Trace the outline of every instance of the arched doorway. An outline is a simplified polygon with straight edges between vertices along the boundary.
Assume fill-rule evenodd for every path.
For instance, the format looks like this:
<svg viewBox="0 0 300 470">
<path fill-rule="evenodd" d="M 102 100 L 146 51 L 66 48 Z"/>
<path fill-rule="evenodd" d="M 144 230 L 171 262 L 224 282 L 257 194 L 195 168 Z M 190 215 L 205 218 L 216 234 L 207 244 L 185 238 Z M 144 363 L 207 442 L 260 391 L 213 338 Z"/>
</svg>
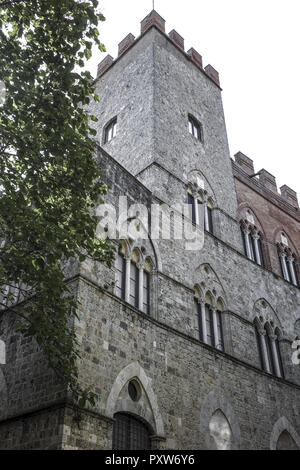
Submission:
<svg viewBox="0 0 300 470">
<path fill-rule="evenodd" d="M 232 433 L 229 423 L 226 417 L 219 408 L 212 416 L 209 424 L 209 428 L 210 434 L 214 440 L 217 450 L 230 450 L 231 447 Z"/>
<path fill-rule="evenodd" d="M 151 442 L 150 437 L 152 433 L 150 427 L 146 422 L 131 414 L 127 413 L 119 412 L 114 415 L 113 438 L 113 450 L 151 450 Z"/>
<path fill-rule="evenodd" d="M 290 433 L 285 430 L 280 435 L 277 442 L 276 449 L 277 450 L 299 450 L 294 440 L 290 434 Z"/>
</svg>

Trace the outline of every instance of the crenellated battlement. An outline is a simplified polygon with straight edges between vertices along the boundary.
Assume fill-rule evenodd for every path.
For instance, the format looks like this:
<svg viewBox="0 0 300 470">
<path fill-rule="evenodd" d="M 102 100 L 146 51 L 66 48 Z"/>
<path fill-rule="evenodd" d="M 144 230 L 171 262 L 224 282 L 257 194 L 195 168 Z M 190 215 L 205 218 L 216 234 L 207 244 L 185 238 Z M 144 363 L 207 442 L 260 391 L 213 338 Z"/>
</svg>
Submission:
<svg viewBox="0 0 300 470">
<path fill-rule="evenodd" d="M 120 56 L 133 44 L 135 40 L 135 36 L 134 36 L 130 33 L 119 43 L 118 48 L 118 57 Z"/>
<path fill-rule="evenodd" d="M 154 9 L 141 21 L 141 34 L 137 39 L 130 33 L 119 43 L 118 58 L 115 60 L 109 55 L 102 60 L 98 65 L 97 78 L 101 77 L 115 62 L 121 56 L 137 42 L 147 31 L 153 27 L 155 27 L 162 33 L 178 48 L 183 52 L 186 57 L 192 62 L 219 87 L 220 87 L 219 73 L 209 64 L 203 69 L 202 57 L 193 47 L 186 52 L 185 53 L 184 38 L 174 29 L 167 35 L 165 31 L 165 21 Z"/>
<path fill-rule="evenodd" d="M 259 185 L 262 189 L 266 189 L 270 196 L 269 190 L 277 197 L 293 206 L 295 209 L 299 209 L 299 205 L 296 191 L 295 191 L 286 185 L 281 186 L 279 194 L 277 187 L 276 177 L 274 176 L 266 170 L 262 169 L 257 172 L 255 172 L 253 160 L 248 157 L 241 152 L 239 152 L 234 155 L 235 159 L 234 162 L 237 167 L 242 169 L 248 176 L 248 179 L 252 181 L 254 184 Z"/>
</svg>

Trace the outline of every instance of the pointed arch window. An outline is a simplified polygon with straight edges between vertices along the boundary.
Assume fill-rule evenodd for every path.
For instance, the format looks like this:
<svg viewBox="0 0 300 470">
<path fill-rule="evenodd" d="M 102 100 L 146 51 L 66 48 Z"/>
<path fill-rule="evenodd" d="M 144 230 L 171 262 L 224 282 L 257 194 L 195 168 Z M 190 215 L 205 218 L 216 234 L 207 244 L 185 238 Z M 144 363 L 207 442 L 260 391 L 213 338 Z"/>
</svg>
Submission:
<svg viewBox="0 0 300 470">
<path fill-rule="evenodd" d="M 222 315 L 220 310 L 218 310 L 209 303 L 202 301 L 196 295 L 194 299 L 196 314 L 197 314 L 198 322 L 199 339 L 203 342 L 217 349 L 224 351 L 223 329 L 222 326 Z"/>
<path fill-rule="evenodd" d="M 204 230 L 208 232 L 213 234 L 213 228 L 212 203 L 211 198 L 208 202 L 205 196 L 203 199 L 199 193 L 194 195 L 188 192 L 188 199 L 189 211 L 190 217 L 194 224 L 199 225 L 203 224 Z"/>
<path fill-rule="evenodd" d="M 264 268 L 264 259 L 262 245 L 262 239 L 261 234 L 255 227 L 250 225 L 247 223 L 241 222 L 241 230 L 244 249 L 244 252 L 247 257 L 248 258 L 256 263 Z"/>
<path fill-rule="evenodd" d="M 150 314 L 150 288 L 152 268 L 152 263 L 149 258 L 143 263 L 141 262 L 140 257 L 136 250 L 133 251 L 130 257 L 125 258 L 124 251 L 121 246 L 115 258 L 115 295 L 146 314 Z"/>
<path fill-rule="evenodd" d="M 285 247 L 282 243 L 278 245 L 278 255 L 280 263 L 283 278 L 287 281 L 291 283 L 295 286 L 299 286 L 299 281 L 297 272 L 296 261 L 296 257 L 291 251 L 288 247 Z"/>
<path fill-rule="evenodd" d="M 261 365 L 263 370 L 278 377 L 284 377 L 284 373 L 282 360 L 279 342 L 280 332 L 277 328 L 273 333 L 268 324 L 262 325 L 258 319 L 255 323 L 255 328 Z"/>
</svg>

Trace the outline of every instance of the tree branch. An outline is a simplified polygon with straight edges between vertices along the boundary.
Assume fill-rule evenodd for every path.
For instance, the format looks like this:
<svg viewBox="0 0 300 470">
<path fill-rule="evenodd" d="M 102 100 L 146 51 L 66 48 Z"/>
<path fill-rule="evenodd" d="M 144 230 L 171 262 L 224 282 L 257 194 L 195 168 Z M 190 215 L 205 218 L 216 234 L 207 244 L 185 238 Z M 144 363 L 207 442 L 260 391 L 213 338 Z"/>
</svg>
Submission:
<svg viewBox="0 0 300 470">
<path fill-rule="evenodd" d="M 5 308 L 1 311 L 1 318 L 5 313 L 9 312 L 12 313 L 17 316 L 18 316 L 28 322 L 33 325 L 33 323 L 29 318 L 17 311 L 13 308 L 10 307 L 6 305 L 1 302 L 0 301 L 0 306 Z"/>
<path fill-rule="evenodd" d="M 14 4 L 15 3 L 20 3 L 25 1 L 27 0 L 10 0 L 8 1 L 0 2 L 0 7 L 5 6 L 9 6 Z"/>
</svg>

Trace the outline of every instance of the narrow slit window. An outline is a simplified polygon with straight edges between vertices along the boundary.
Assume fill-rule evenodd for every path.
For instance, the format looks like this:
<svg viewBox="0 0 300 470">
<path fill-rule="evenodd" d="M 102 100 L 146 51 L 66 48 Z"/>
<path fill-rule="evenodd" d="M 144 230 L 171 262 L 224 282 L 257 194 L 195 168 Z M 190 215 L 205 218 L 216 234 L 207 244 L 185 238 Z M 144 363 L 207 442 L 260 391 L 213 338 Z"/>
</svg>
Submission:
<svg viewBox="0 0 300 470">
<path fill-rule="evenodd" d="M 203 335 L 202 322 L 202 316 L 201 307 L 199 303 L 197 298 L 194 298 L 195 308 L 197 313 L 198 325 L 199 337 L 200 341 L 204 341 Z"/>
<path fill-rule="evenodd" d="M 212 209 L 209 207 L 207 207 L 207 213 L 208 225 L 207 229 L 208 229 L 207 231 L 212 234 L 213 234 L 213 228 L 212 213 Z"/>
<path fill-rule="evenodd" d="M 147 314 L 149 314 L 150 306 L 150 275 L 147 271 L 143 271 L 143 312 Z"/>
<path fill-rule="evenodd" d="M 139 286 L 138 282 L 139 276 L 139 271 L 135 263 L 131 261 L 130 270 L 130 286 L 129 303 L 135 307 L 138 308 L 139 298 L 138 292 Z"/>
<path fill-rule="evenodd" d="M 125 298 L 125 277 L 126 261 L 124 257 L 119 253 L 118 254 L 117 252 L 115 265 L 116 269 L 116 275 L 115 292 L 116 296 L 124 300 Z"/>
<path fill-rule="evenodd" d="M 218 346 L 220 350 L 224 351 L 224 347 L 223 332 L 222 322 L 221 313 L 220 311 L 217 311 L 217 326 L 218 332 L 219 344 L 216 346 Z"/>
<path fill-rule="evenodd" d="M 212 314 L 210 306 L 206 304 L 205 307 L 206 321 L 207 339 L 207 344 L 211 345 L 212 346 L 214 345 L 213 338 L 213 323 Z"/>
<path fill-rule="evenodd" d="M 190 217 L 195 224 L 196 221 L 195 206 L 194 201 L 194 197 L 189 193 L 188 192 L 188 197 L 189 213 Z"/>
</svg>

